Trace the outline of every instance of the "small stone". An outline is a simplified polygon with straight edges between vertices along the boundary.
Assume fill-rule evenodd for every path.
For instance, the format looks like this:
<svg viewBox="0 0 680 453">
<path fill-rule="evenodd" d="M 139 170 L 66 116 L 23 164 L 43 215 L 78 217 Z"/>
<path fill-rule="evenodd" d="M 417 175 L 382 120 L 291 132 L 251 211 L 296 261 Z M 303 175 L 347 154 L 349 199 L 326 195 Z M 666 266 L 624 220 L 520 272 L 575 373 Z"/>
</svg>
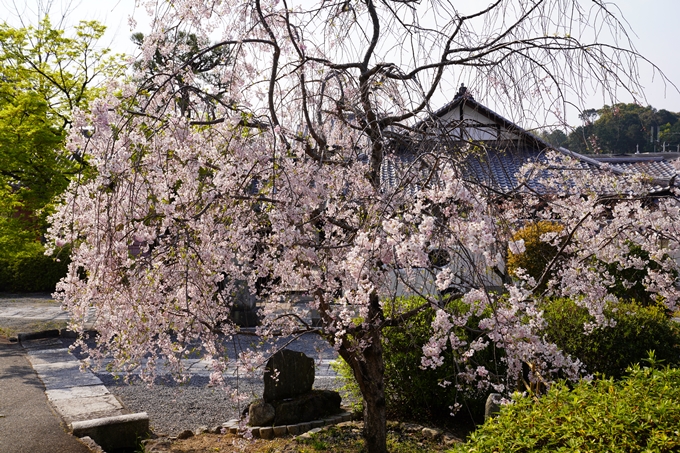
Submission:
<svg viewBox="0 0 680 453">
<path fill-rule="evenodd" d="M 219 425 L 217 425 L 210 428 L 209 432 L 215 434 L 222 434 L 223 432 L 223 427 Z"/>
<path fill-rule="evenodd" d="M 443 437 L 443 441 L 446 446 L 452 446 L 459 443 L 462 443 L 462 440 L 450 434 L 445 434 Z"/>
<path fill-rule="evenodd" d="M 259 433 L 260 431 L 260 437 L 263 439 L 267 439 L 267 440 L 275 438 L 274 437 L 274 432 L 272 427 L 261 427 Z"/>
<path fill-rule="evenodd" d="M 101 446 L 98 445 L 93 439 L 88 436 L 83 436 L 85 437 L 79 438 L 80 442 L 84 444 L 92 453 L 105 453 Z"/>
<path fill-rule="evenodd" d="M 252 403 L 249 407 L 249 424 L 252 426 L 264 426 L 271 425 L 274 421 L 276 413 L 274 408 L 272 405 L 261 400 L 259 400 Z"/>
<path fill-rule="evenodd" d="M 250 429 L 250 433 L 251 433 L 253 438 L 259 438 L 260 436 L 260 427 L 254 427 Z"/>
<path fill-rule="evenodd" d="M 273 428 L 274 436 L 276 437 L 280 437 L 284 436 L 288 433 L 287 428 L 287 426 L 276 426 L 274 427 Z"/>
<path fill-rule="evenodd" d="M 323 426 L 325 424 L 323 420 L 315 420 L 310 422 L 312 426 L 312 428 L 319 428 Z"/>
<path fill-rule="evenodd" d="M 337 428 L 356 428 L 360 425 L 356 422 L 350 421 L 346 421 L 336 424 Z"/>
<path fill-rule="evenodd" d="M 287 428 L 288 434 L 293 435 L 298 435 L 300 431 L 299 430 L 299 425 L 287 425 Z"/>
<path fill-rule="evenodd" d="M 307 433 L 304 433 L 295 437 L 295 440 L 304 440 L 311 439 L 311 435 L 309 432 L 305 432 Z"/>
<path fill-rule="evenodd" d="M 190 438 L 194 436 L 194 434 L 192 430 L 191 430 L 188 429 L 181 432 L 177 435 L 177 439 L 183 440 L 186 439 Z"/>
<path fill-rule="evenodd" d="M 328 425 L 330 425 L 337 424 L 342 422 L 342 417 L 340 416 L 330 416 L 332 417 L 328 417 L 324 418 L 325 423 Z"/>
<path fill-rule="evenodd" d="M 407 432 L 415 432 L 422 431 L 423 427 L 423 426 L 417 424 L 409 423 L 404 423 L 400 426 L 402 426 L 402 431 Z"/>
<path fill-rule="evenodd" d="M 310 439 L 311 439 L 313 435 L 322 431 L 322 429 L 320 428 L 314 428 L 296 437 L 297 440 Z"/>
<path fill-rule="evenodd" d="M 492 417 L 500 412 L 500 402 L 502 395 L 498 393 L 490 393 L 486 401 L 485 408 L 485 421 Z"/>
<path fill-rule="evenodd" d="M 167 452 L 171 449 L 172 445 L 172 441 L 166 437 L 162 439 L 151 439 L 142 442 L 144 446 L 144 452 L 151 453 L 163 453 Z"/>
<path fill-rule="evenodd" d="M 421 432 L 423 436 L 429 439 L 435 440 L 442 436 L 442 431 L 438 429 L 430 428 L 423 428 Z"/>
<path fill-rule="evenodd" d="M 232 419 L 227 422 L 222 425 L 222 426 L 225 430 L 226 433 L 235 434 L 237 434 L 239 429 L 239 420 L 237 419 Z"/>
<path fill-rule="evenodd" d="M 196 430 L 195 434 L 198 435 L 210 432 L 210 429 L 206 426 L 201 426 Z"/>
<path fill-rule="evenodd" d="M 308 431 L 312 428 L 310 423 L 301 423 L 297 426 L 299 426 L 299 431 L 300 433 L 304 433 Z"/>
</svg>

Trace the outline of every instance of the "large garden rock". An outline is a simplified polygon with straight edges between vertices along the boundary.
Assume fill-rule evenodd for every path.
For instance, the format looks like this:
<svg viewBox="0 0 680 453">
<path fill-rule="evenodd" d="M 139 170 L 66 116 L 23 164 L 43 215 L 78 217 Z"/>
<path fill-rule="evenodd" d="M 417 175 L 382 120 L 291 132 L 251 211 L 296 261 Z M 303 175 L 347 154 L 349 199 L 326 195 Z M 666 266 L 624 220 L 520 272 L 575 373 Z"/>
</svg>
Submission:
<svg viewBox="0 0 680 453">
<path fill-rule="evenodd" d="M 285 349 L 278 352 L 271 357 L 267 363 L 264 375 L 264 387 L 263 398 L 266 403 L 292 398 L 302 395 L 311 391 L 314 381 L 314 361 L 303 353 Z"/>
<path fill-rule="evenodd" d="M 275 409 L 274 426 L 287 425 L 316 420 L 341 412 L 341 398 L 338 392 L 327 390 L 313 390 L 303 395 L 284 401 L 277 401 L 271 402 Z"/>
</svg>

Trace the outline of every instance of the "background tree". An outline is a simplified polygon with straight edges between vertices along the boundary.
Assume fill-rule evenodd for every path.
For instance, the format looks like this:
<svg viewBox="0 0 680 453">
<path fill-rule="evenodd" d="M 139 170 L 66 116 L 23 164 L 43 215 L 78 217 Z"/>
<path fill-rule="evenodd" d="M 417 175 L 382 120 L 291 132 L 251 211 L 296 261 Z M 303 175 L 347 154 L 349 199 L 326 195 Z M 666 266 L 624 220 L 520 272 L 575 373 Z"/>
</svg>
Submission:
<svg viewBox="0 0 680 453">
<path fill-rule="evenodd" d="M 597 110 L 589 109 L 580 116 L 584 119 L 584 125 L 576 128 L 570 133 L 565 147 L 573 151 L 586 154 L 595 153 L 624 154 L 664 151 L 673 151 L 680 141 L 680 134 L 676 133 L 678 118 L 678 114 L 663 110 L 658 111 L 651 106 L 644 107 L 633 103 L 628 104 L 621 103 L 611 106 L 606 105 Z"/>
<path fill-rule="evenodd" d="M 392 180 L 382 173 L 394 158 L 395 142 L 450 139 L 434 130 L 426 137 L 412 134 L 414 121 L 427 117 L 432 98 L 447 78 L 475 80 L 475 95 L 494 94 L 521 112 L 528 112 L 554 94 L 559 98 L 579 90 L 585 77 L 638 91 L 635 50 L 630 50 L 621 21 L 601 3 L 499 0 L 479 9 L 452 2 L 351 1 L 342 3 L 322 2 L 307 10 L 285 2 L 242 1 L 205 5 L 181 1 L 157 4 L 153 30 L 143 40 L 141 69 L 134 83 L 112 82 L 106 94 L 92 103 L 92 114 L 76 116 L 73 128 L 94 127 L 91 139 L 71 132 L 69 150 L 87 147 L 97 173 L 91 180 L 72 182 L 61 208 L 52 218 L 51 237 L 55 246 L 71 243 L 74 249 L 69 274 L 59 286 L 61 299 L 76 316 L 97 306 L 98 349 L 90 351 L 94 359 L 112 350 L 118 366 L 140 362 L 151 353 L 168 356 L 178 372 L 192 342 L 199 342 L 215 367 L 215 380 L 227 366 L 223 340 L 237 331 L 228 319 L 238 281 L 248 281 L 253 292 L 259 277 L 271 282 L 260 292 L 263 320 L 259 335 L 316 333 L 329 341 L 351 368 L 364 398 L 364 434 L 369 452 L 385 452 L 385 405 L 382 330 L 404 322 L 429 307 L 435 309 L 432 338 L 424 348 L 423 366 L 438 367 L 446 350 L 454 350 L 462 360 L 493 344 L 504 349 L 508 374 L 495 381 L 484 368 L 463 367 L 456 379 L 479 383 L 479 388 L 510 392 L 526 361 L 547 380 L 561 371 L 575 379 L 582 367 L 537 333 L 541 315 L 530 280 L 507 286 L 508 295 L 499 296 L 489 288 L 488 268 L 500 268 L 512 229 L 540 201 L 518 206 L 462 179 L 459 165 L 468 148 L 436 149 L 422 154 Z M 588 277 L 586 285 L 572 285 L 580 246 L 608 263 L 624 250 L 604 247 L 634 228 L 647 249 L 658 255 L 655 243 L 632 222 L 604 230 L 597 220 L 602 207 L 598 196 L 566 195 L 565 201 L 546 211 L 565 224 L 563 233 L 546 238 L 569 257 L 557 273 L 590 310 L 597 313 L 608 293 L 602 279 Z M 230 49 L 229 64 L 216 66 L 214 79 L 227 84 L 227 92 L 218 99 L 208 78 L 196 76 L 189 63 L 220 47 Z M 319 311 L 321 327 L 307 326 L 301 313 L 280 311 L 277 301 L 294 290 L 314 296 L 307 308 Z M 442 290 L 460 279 L 467 309 L 448 313 L 442 295 L 416 284 L 424 274 Z M 224 37 L 186 59 L 169 58 L 177 41 L 167 35 L 179 31 L 201 43 L 211 42 L 217 29 Z M 492 312 L 470 345 L 455 334 L 479 310 Z M 406 311 L 396 304 L 396 283 L 423 297 L 423 303 Z M 573 32 L 588 28 L 613 30 L 613 42 L 591 42 Z M 652 273 L 649 283 L 674 306 L 675 293 L 660 285 L 666 273 Z M 427 257 L 434 248 L 447 253 L 456 266 L 432 266 Z M 657 231 L 668 231 L 667 216 L 652 222 Z M 252 366 L 263 363 L 254 353 L 241 355 Z M 149 75 L 144 68 L 161 61 L 165 68 Z M 130 254 L 130 247 L 142 245 L 141 253 Z M 613 74 L 611 68 L 630 68 Z"/>
<path fill-rule="evenodd" d="M 542 131 L 540 135 L 546 142 L 556 147 L 568 147 L 569 137 L 562 129 L 556 129 L 551 131 Z"/>
<path fill-rule="evenodd" d="M 0 199 L 0 257 L 15 256 L 20 253 L 30 253 L 42 250 L 41 240 L 46 228 L 46 218 L 50 211 L 54 197 L 63 192 L 72 176 L 83 168 L 82 151 L 67 151 L 64 146 L 66 135 L 70 129 L 72 112 L 77 108 L 86 109 L 87 103 L 97 92 L 97 87 L 104 77 L 120 73 L 121 65 L 107 50 L 97 48 L 97 42 L 104 32 L 104 26 L 96 22 L 82 22 L 74 28 L 73 37 L 53 27 L 47 16 L 36 26 L 15 28 L 5 24 L 0 25 L 0 189 L 3 195 Z"/>
</svg>

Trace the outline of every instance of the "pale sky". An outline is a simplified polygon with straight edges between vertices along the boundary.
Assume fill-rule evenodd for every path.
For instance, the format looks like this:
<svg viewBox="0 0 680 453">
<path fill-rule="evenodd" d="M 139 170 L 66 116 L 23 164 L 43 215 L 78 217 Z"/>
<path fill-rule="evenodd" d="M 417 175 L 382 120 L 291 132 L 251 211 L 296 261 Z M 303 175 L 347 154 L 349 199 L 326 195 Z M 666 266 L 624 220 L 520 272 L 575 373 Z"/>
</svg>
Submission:
<svg viewBox="0 0 680 453">
<path fill-rule="evenodd" d="M 97 20 L 107 25 L 108 29 L 102 45 L 111 47 L 118 52 L 134 52 L 135 48 L 129 40 L 130 32 L 128 24 L 128 16 L 132 14 L 138 23 L 138 30 L 144 31 L 148 18 L 143 8 L 135 6 L 135 0 L 0 0 L 0 19 L 15 25 L 19 23 L 19 15 L 24 23 L 32 23 L 36 20 L 38 8 L 49 5 L 51 18 L 55 26 L 62 13 L 66 12 L 67 25 L 75 23 L 80 20 Z M 608 3 L 618 6 L 633 30 L 633 42 L 639 52 L 657 65 L 676 86 L 680 89 L 680 27 L 678 23 L 680 16 L 680 0 L 616 0 Z M 675 112 L 680 112 L 680 94 L 676 88 L 669 85 L 665 86 L 658 75 L 654 77 L 649 67 L 642 65 L 641 82 L 644 87 L 648 103 L 658 109 L 665 109 Z M 606 102 L 602 98 L 594 96 L 588 107 L 599 109 Z M 579 125 L 575 114 L 570 114 L 568 120 L 573 125 Z M 619 102 L 631 102 L 632 99 L 622 97 Z M 486 5 L 489 0 L 473 0 Z M 481 102 L 485 103 L 485 99 L 477 99 Z M 486 102 L 492 109 L 492 103 Z"/>
</svg>

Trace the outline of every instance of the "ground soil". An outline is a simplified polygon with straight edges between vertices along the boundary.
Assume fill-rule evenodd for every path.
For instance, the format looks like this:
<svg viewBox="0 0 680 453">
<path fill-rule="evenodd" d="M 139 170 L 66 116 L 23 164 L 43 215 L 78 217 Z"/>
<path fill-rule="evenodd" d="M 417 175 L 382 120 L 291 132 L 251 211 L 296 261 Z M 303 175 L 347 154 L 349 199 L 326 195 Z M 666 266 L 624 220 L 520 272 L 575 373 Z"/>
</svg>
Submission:
<svg viewBox="0 0 680 453">
<path fill-rule="evenodd" d="M 231 434 L 203 434 L 182 440 L 170 439 L 157 439 L 146 442 L 145 453 L 197 453 L 232 452 L 255 453 L 360 453 L 364 452 L 362 434 L 363 426 L 361 422 L 347 422 L 333 427 L 329 427 L 316 434 L 294 437 L 290 436 L 271 440 L 255 439 L 247 440 Z M 422 434 L 423 426 L 410 423 L 393 422 L 388 422 L 388 450 L 397 453 L 440 453 L 449 450 L 454 444 L 461 442 L 461 438 L 452 433 L 439 431 L 435 438 Z"/>
</svg>

